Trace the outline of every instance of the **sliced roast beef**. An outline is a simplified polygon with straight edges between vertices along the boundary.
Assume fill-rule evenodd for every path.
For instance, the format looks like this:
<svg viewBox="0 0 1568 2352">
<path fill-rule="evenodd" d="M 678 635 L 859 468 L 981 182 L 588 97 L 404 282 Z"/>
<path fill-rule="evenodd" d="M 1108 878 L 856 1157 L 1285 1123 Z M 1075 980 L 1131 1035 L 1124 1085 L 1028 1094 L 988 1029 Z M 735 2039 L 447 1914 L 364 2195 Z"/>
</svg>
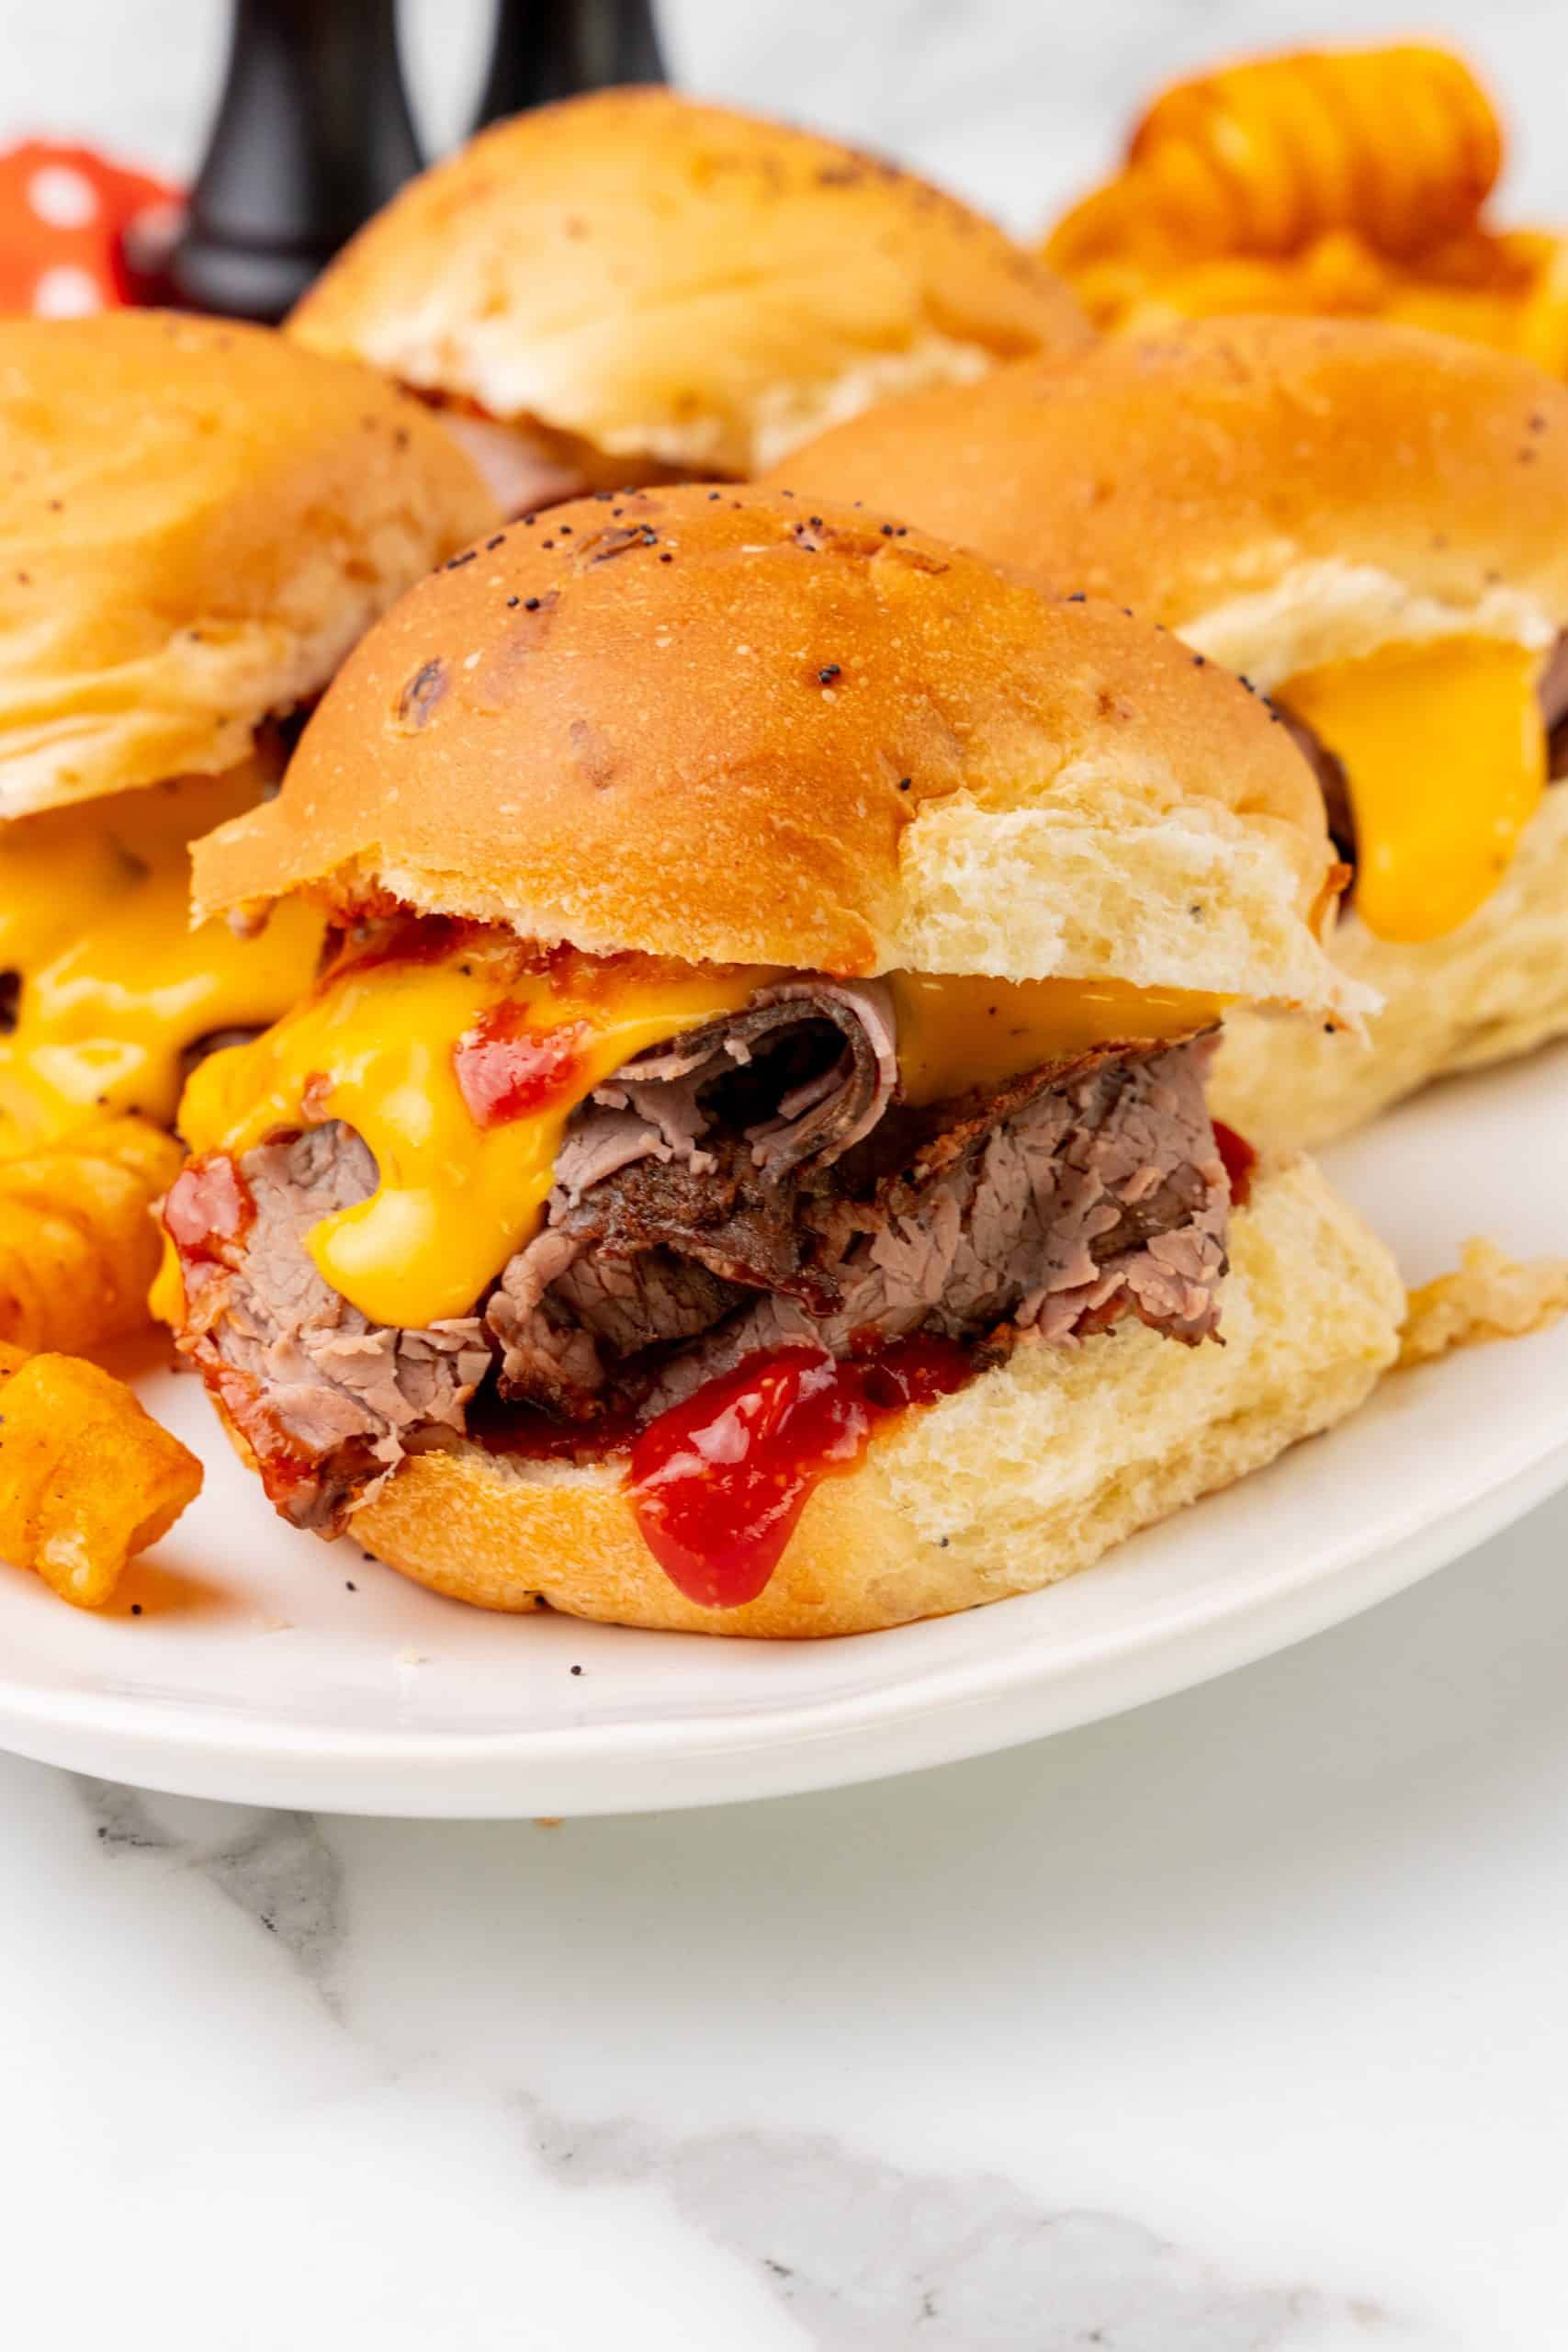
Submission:
<svg viewBox="0 0 1568 2352">
<path fill-rule="evenodd" d="M 1309 724 L 1283 707 L 1275 705 L 1279 719 L 1313 770 L 1323 800 L 1328 831 L 1340 861 L 1354 871 L 1357 865 L 1358 840 L 1354 809 L 1346 769 L 1340 758 L 1322 742 Z M 1353 881 L 1341 903 L 1348 904 L 1353 888 Z"/>
<path fill-rule="evenodd" d="M 505 519 L 513 520 L 579 496 L 590 487 L 580 468 L 560 458 L 523 425 L 508 425 L 446 405 L 436 412 L 486 484 Z"/>
<path fill-rule="evenodd" d="M 436 1429 L 461 1430 L 465 1405 L 490 1368 L 490 1351 L 477 1316 L 441 1323 L 416 1332 L 371 1324 L 321 1278 L 303 1244 L 320 1219 L 368 1197 L 377 1183 L 373 1157 L 354 1130 L 333 1122 L 246 1153 L 238 1169 L 253 1211 L 242 1245 L 221 1257 L 185 1259 L 188 1326 L 182 1344 L 219 1378 L 219 1394 L 258 1458 L 274 1498 L 299 1524 L 321 1528 L 335 1525 L 347 1501 L 396 1464 L 412 1436 Z"/>
<path fill-rule="evenodd" d="M 778 1179 L 808 1161 L 829 1165 L 878 1124 L 898 1082 L 891 995 L 883 982 L 856 984 L 815 978 L 767 987 L 738 1012 L 722 1015 L 626 1064 L 575 1119 L 557 1167 L 557 1190 L 572 1203 L 613 1172 L 644 1159 L 680 1163 L 694 1177 L 707 1176 L 717 1164 L 708 1133 L 743 1141 L 754 1168 Z"/>
<path fill-rule="evenodd" d="M 1207 1043 L 1109 1049 L 925 1114 L 895 1111 L 856 1158 L 780 1182 L 756 1175 L 732 1140 L 706 1178 L 652 1159 L 621 1168 L 573 1199 L 554 1195 L 546 1229 L 509 1266 L 486 1320 L 502 1350 L 502 1389 L 557 1412 L 584 1418 L 633 1402 L 660 1408 L 755 1350 L 786 1339 L 817 1340 L 834 1352 L 921 1329 L 964 1340 L 1029 1330 L 1059 1340 L 1129 1312 L 1189 1342 L 1213 1329 L 1229 1193 L 1202 1096 Z M 705 1324 L 701 1295 L 682 1292 L 679 1317 L 671 1314 L 671 1267 L 718 1276 Z"/>
<path fill-rule="evenodd" d="M 582 1238 L 549 1227 L 513 1259 L 490 1303 L 485 1327 L 503 1354 L 507 1394 L 575 1420 L 595 1411 L 606 1380 L 601 1349 L 614 1358 L 695 1338 L 731 1313 L 749 1294 L 715 1275 L 699 1261 L 655 1246 L 621 1255 L 592 1252 Z"/>
<path fill-rule="evenodd" d="M 544 1222 L 471 1315 L 420 1332 L 373 1326 L 319 1277 L 304 1244 L 319 1219 L 370 1195 L 377 1171 L 364 1142 L 340 1124 L 280 1137 L 245 1155 L 231 1173 L 247 1206 L 210 1248 L 183 1248 L 188 1309 L 183 1339 L 255 1451 L 278 1506 L 299 1523 L 327 1528 L 406 1451 L 459 1431 L 479 1384 L 584 1430 L 643 1419 L 761 1346 L 806 1339 L 840 1354 L 921 1330 L 998 1351 L 1028 1333 L 1065 1342 L 1130 1315 L 1190 1343 L 1213 1330 L 1229 1193 L 1202 1097 L 1207 1040 L 1109 1046 L 946 1103 L 917 1108 L 898 1099 L 893 1007 L 886 989 L 806 978 L 764 989 L 746 1006 L 625 1066 L 571 1119 Z"/>
<path fill-rule="evenodd" d="M 894 1016 L 886 986 L 814 979 L 766 988 L 739 1012 L 720 1016 L 626 1065 L 573 1119 L 558 1163 L 547 1228 L 511 1261 L 489 1306 L 486 1326 L 502 1353 L 507 1393 L 556 1412 L 594 1411 L 605 1381 L 602 1351 L 614 1359 L 694 1338 L 723 1319 L 756 1291 L 779 1292 L 826 1307 L 833 1295 L 803 1267 L 808 1235 L 797 1221 L 795 1175 L 808 1166 L 826 1170 L 880 1121 L 897 1081 Z"/>
</svg>

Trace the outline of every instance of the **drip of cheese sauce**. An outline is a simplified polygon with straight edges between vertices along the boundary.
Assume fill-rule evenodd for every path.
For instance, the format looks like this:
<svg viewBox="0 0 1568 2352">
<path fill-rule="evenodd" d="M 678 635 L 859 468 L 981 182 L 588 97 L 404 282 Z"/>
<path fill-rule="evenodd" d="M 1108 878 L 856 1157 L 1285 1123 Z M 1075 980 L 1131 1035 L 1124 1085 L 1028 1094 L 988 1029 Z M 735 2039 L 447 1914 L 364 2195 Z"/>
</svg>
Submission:
<svg viewBox="0 0 1568 2352">
<path fill-rule="evenodd" d="M 408 1329 L 465 1315 L 538 1226 L 570 1113 L 626 1060 L 713 1017 L 737 1010 L 780 974 L 767 967 L 688 966 L 634 956 L 600 959 L 563 953 L 521 973 L 514 943 L 428 925 L 418 950 L 343 962 L 265 1036 L 212 1056 L 194 1072 L 180 1108 L 180 1126 L 194 1153 L 241 1156 L 273 1136 L 338 1119 L 358 1131 L 374 1157 L 380 1180 L 369 1199 L 321 1219 L 307 1238 L 308 1251 L 324 1280 L 373 1321 Z M 1012 1075 L 1105 1039 L 1182 1035 L 1216 1018 L 1217 1001 L 1062 981 L 1015 984 L 894 975 L 903 1074 L 913 1100 L 931 1101 Z"/>
<path fill-rule="evenodd" d="M 255 802 L 266 778 L 260 764 L 250 763 L 218 778 L 188 778 L 14 821 L 0 832 L 0 969 L 17 976 L 17 1025 L 0 1043 L 0 1149 L 18 1150 L 51 1142 L 102 1114 L 138 1111 L 164 1125 L 174 1122 L 188 1050 L 211 1033 L 271 1023 L 310 985 L 325 931 L 321 916 L 299 902 L 283 903 L 258 936 L 242 940 L 217 920 L 192 931 L 188 919 L 188 842 Z"/>
<path fill-rule="evenodd" d="M 1295 677 L 1274 698 L 1306 724 L 1344 763 L 1357 831 L 1356 910 L 1369 929 L 1380 938 L 1407 944 L 1431 940 L 1453 931 L 1485 902 L 1500 881 L 1541 797 L 1547 769 L 1546 732 L 1537 694 L 1541 653 L 1495 639 L 1452 639 L 1387 647 L 1364 659 L 1331 664 Z"/>
<path fill-rule="evenodd" d="M 897 1011 L 900 1080 L 906 1098 L 916 1105 L 944 1100 L 977 1086 L 994 1090 L 1021 1072 L 1077 1055 L 1112 1039 L 1122 1042 L 1179 1037 L 1211 1025 L 1221 1017 L 1229 1000 L 1185 991 L 1141 989 L 1119 982 L 1057 978 L 1016 982 L 978 976 L 934 976 L 904 972 L 889 976 Z"/>
<path fill-rule="evenodd" d="M 412 1329 L 465 1314 L 536 1227 L 571 1110 L 627 1059 L 714 1016 L 736 1009 L 773 975 L 754 968 L 684 967 L 630 957 L 595 967 L 592 960 L 566 958 L 519 978 L 514 960 L 469 944 L 435 956 L 394 956 L 344 966 L 264 1037 L 214 1055 L 194 1073 L 181 1106 L 181 1128 L 197 1154 L 220 1149 L 239 1157 L 274 1134 L 336 1119 L 354 1126 L 375 1157 L 380 1182 L 369 1199 L 320 1220 L 307 1242 L 322 1278 L 374 1321 Z M 559 1059 L 559 1084 L 516 1116 L 499 1119 L 460 1082 L 496 1026 L 497 1009 L 515 1001 L 523 1019 L 504 1024 L 517 1036 L 573 1030 L 572 1051 Z"/>
</svg>

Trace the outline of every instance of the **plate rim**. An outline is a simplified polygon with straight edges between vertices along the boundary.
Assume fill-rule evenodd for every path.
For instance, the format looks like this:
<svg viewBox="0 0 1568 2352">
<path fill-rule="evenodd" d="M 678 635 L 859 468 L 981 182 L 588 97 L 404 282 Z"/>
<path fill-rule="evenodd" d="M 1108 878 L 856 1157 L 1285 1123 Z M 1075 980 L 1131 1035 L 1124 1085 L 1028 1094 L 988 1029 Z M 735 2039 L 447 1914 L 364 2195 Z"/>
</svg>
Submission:
<svg viewBox="0 0 1568 2352">
<path fill-rule="evenodd" d="M 923 1668 L 894 1681 L 810 1701 L 725 1713 L 466 1732 L 370 1730 L 197 1708 L 173 1719 L 133 1693 L 40 1690 L 0 1675 L 0 1747 L 33 1760 L 183 1796 L 380 1817 L 495 1819 L 626 1814 L 716 1806 L 856 1784 L 1025 1744 L 1149 1703 L 1284 1649 L 1392 1597 L 1495 1534 L 1568 1483 L 1568 1438 L 1535 1429 L 1437 1517 L 1423 1517 L 1418 1499 L 1361 1520 L 1308 1564 L 1259 1589 L 1224 1585 L 1101 1634 L 1094 1658 L 1055 1670 L 1041 1643 Z M 731 1768 L 723 1786 L 712 1784 L 719 1761 Z"/>
</svg>

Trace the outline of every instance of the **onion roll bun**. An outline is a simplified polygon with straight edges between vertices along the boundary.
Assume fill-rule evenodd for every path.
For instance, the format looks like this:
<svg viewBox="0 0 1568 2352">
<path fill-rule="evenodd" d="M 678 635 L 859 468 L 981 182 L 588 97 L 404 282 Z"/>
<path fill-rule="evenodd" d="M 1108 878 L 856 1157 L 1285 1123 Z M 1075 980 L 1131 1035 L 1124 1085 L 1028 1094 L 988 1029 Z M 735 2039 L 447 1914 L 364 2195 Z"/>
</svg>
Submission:
<svg viewBox="0 0 1568 2352">
<path fill-rule="evenodd" d="M 321 913 L 300 905 L 281 909 L 263 936 L 243 940 L 220 921 L 188 930 L 188 841 L 276 787 L 290 720 L 318 695 L 353 643 L 405 587 L 485 526 L 496 511 L 480 480 L 427 413 L 363 366 L 325 359 L 265 330 L 125 310 L 67 322 L 0 321 L 0 1154 L 46 1148 L 104 1115 L 136 1112 L 170 1124 L 189 1063 L 211 1039 L 266 1026 L 310 983 L 323 942 Z"/>
<path fill-rule="evenodd" d="M 193 1155 L 167 1194 L 164 1307 L 281 1512 L 303 1528 L 339 1529 L 420 1581 L 481 1605 L 730 1634 L 799 1636 L 872 1629 L 1039 1587 L 1354 1408 L 1393 1355 L 1403 1295 L 1388 1257 L 1306 1160 L 1261 1158 L 1212 1122 L 1203 1090 L 1220 1014 L 1236 1001 L 1280 1000 L 1339 1018 L 1348 993 L 1320 944 L 1337 866 L 1311 771 L 1235 680 L 1111 607 L 1064 605 L 916 533 L 753 492 L 685 487 L 573 502 L 454 559 L 369 634 L 311 718 L 279 797 L 197 845 L 196 896 L 207 918 L 310 891 L 336 926 L 337 950 L 319 984 L 265 1036 L 203 1063 L 181 1112 Z"/>
<path fill-rule="evenodd" d="M 1289 1145 L 1327 1141 L 1438 1075 L 1518 1054 L 1568 1030 L 1568 391 L 1520 360 L 1472 345 L 1372 322 L 1246 318 L 1201 322 L 1145 344 L 1107 344 L 1060 368 L 1023 363 L 966 393 L 897 403 L 799 452 L 781 480 L 897 511 L 1022 570 L 1055 592 L 1108 594 L 1175 630 L 1200 654 L 1241 673 L 1272 702 L 1316 774 L 1331 829 L 1352 876 L 1333 951 L 1347 976 L 1382 995 L 1384 1008 L 1361 1037 L 1277 1017 L 1232 1021 L 1215 1071 L 1216 1105 L 1260 1139 Z"/>
<path fill-rule="evenodd" d="M 651 88 L 609 90 L 544 107 L 494 126 L 410 185 L 361 232 L 296 310 L 289 331 L 314 348 L 362 356 L 443 406 L 514 514 L 597 487 L 662 480 L 747 477 L 825 425 L 902 390 L 973 379 L 1001 360 L 1086 344 L 1089 327 L 1065 285 L 990 221 L 905 172 L 811 133 Z"/>
</svg>

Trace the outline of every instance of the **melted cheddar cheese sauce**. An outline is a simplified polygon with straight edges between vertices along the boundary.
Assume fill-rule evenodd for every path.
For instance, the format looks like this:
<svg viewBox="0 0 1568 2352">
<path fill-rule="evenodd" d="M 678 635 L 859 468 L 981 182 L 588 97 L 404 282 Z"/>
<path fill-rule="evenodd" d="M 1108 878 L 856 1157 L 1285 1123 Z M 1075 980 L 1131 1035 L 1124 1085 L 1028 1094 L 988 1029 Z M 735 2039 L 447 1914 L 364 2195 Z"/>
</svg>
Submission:
<svg viewBox="0 0 1568 2352">
<path fill-rule="evenodd" d="M 195 1153 L 223 1149 L 238 1157 L 279 1131 L 340 1119 L 356 1129 L 375 1157 L 381 1181 L 368 1200 L 321 1219 L 308 1237 L 309 1254 L 326 1281 L 375 1322 L 413 1328 L 464 1315 L 537 1226 L 570 1111 L 628 1058 L 712 1016 L 737 1008 L 771 975 L 749 970 L 665 967 L 604 989 L 560 985 L 544 973 L 522 982 L 507 960 L 460 951 L 431 960 L 392 959 L 343 967 L 263 1038 L 213 1056 L 194 1073 L 181 1105 L 180 1126 Z M 569 1078 L 547 1106 L 485 1127 L 475 1119 L 457 1080 L 456 1048 L 498 1004 L 521 999 L 530 1029 L 582 1028 Z"/>
<path fill-rule="evenodd" d="M 284 903 L 256 938 L 239 939 L 220 921 L 191 930 L 188 920 L 189 841 L 256 802 L 266 771 L 249 763 L 219 778 L 191 778 L 17 820 L 0 831 L 0 970 L 15 976 L 16 1025 L 0 1042 L 0 1151 L 24 1150 L 54 1140 L 100 1115 L 138 1111 L 164 1125 L 174 1123 L 188 1050 L 214 1032 L 273 1023 L 311 984 L 324 935 L 323 918 L 300 903 Z"/>
<path fill-rule="evenodd" d="M 1343 762 L 1357 828 L 1356 910 L 1373 934 L 1392 942 L 1414 944 L 1456 930 L 1484 903 L 1504 876 L 1543 792 L 1547 770 L 1546 734 L 1537 694 L 1542 654 L 1505 641 L 1463 639 L 1388 647 L 1364 659 L 1328 665 L 1290 680 L 1274 696 Z"/>
<path fill-rule="evenodd" d="M 933 976 L 905 972 L 889 975 L 897 1019 L 900 1080 L 905 1098 L 918 1105 L 951 1098 L 976 1086 L 993 1090 L 1023 1071 L 1079 1054 L 1105 1042 L 1175 1038 L 1209 1026 L 1222 1016 L 1229 1000 L 1183 991 L 1142 989 L 1112 981 L 1055 979 L 1016 982 L 978 976 Z"/>
<path fill-rule="evenodd" d="M 466 1315 L 538 1226 L 569 1117 L 592 1091 L 636 1054 L 740 1006 L 778 974 L 763 967 L 685 967 L 643 958 L 561 958 L 520 978 L 515 953 L 494 953 L 471 939 L 442 954 L 343 963 L 264 1037 L 211 1056 L 191 1077 L 179 1118 L 193 1152 L 243 1155 L 275 1135 L 336 1119 L 355 1127 L 375 1157 L 380 1181 L 369 1199 L 321 1219 L 308 1236 L 307 1250 L 323 1279 L 374 1322 L 412 1329 Z M 940 1099 L 1107 1038 L 1182 1035 L 1217 1017 L 1216 1001 L 1060 981 L 1018 984 L 895 975 L 902 1068 L 914 1100 Z M 547 1099 L 518 1115 L 481 1122 L 459 1081 L 462 1054 L 504 1006 L 509 1035 L 573 1032 L 571 1051 Z"/>
</svg>

